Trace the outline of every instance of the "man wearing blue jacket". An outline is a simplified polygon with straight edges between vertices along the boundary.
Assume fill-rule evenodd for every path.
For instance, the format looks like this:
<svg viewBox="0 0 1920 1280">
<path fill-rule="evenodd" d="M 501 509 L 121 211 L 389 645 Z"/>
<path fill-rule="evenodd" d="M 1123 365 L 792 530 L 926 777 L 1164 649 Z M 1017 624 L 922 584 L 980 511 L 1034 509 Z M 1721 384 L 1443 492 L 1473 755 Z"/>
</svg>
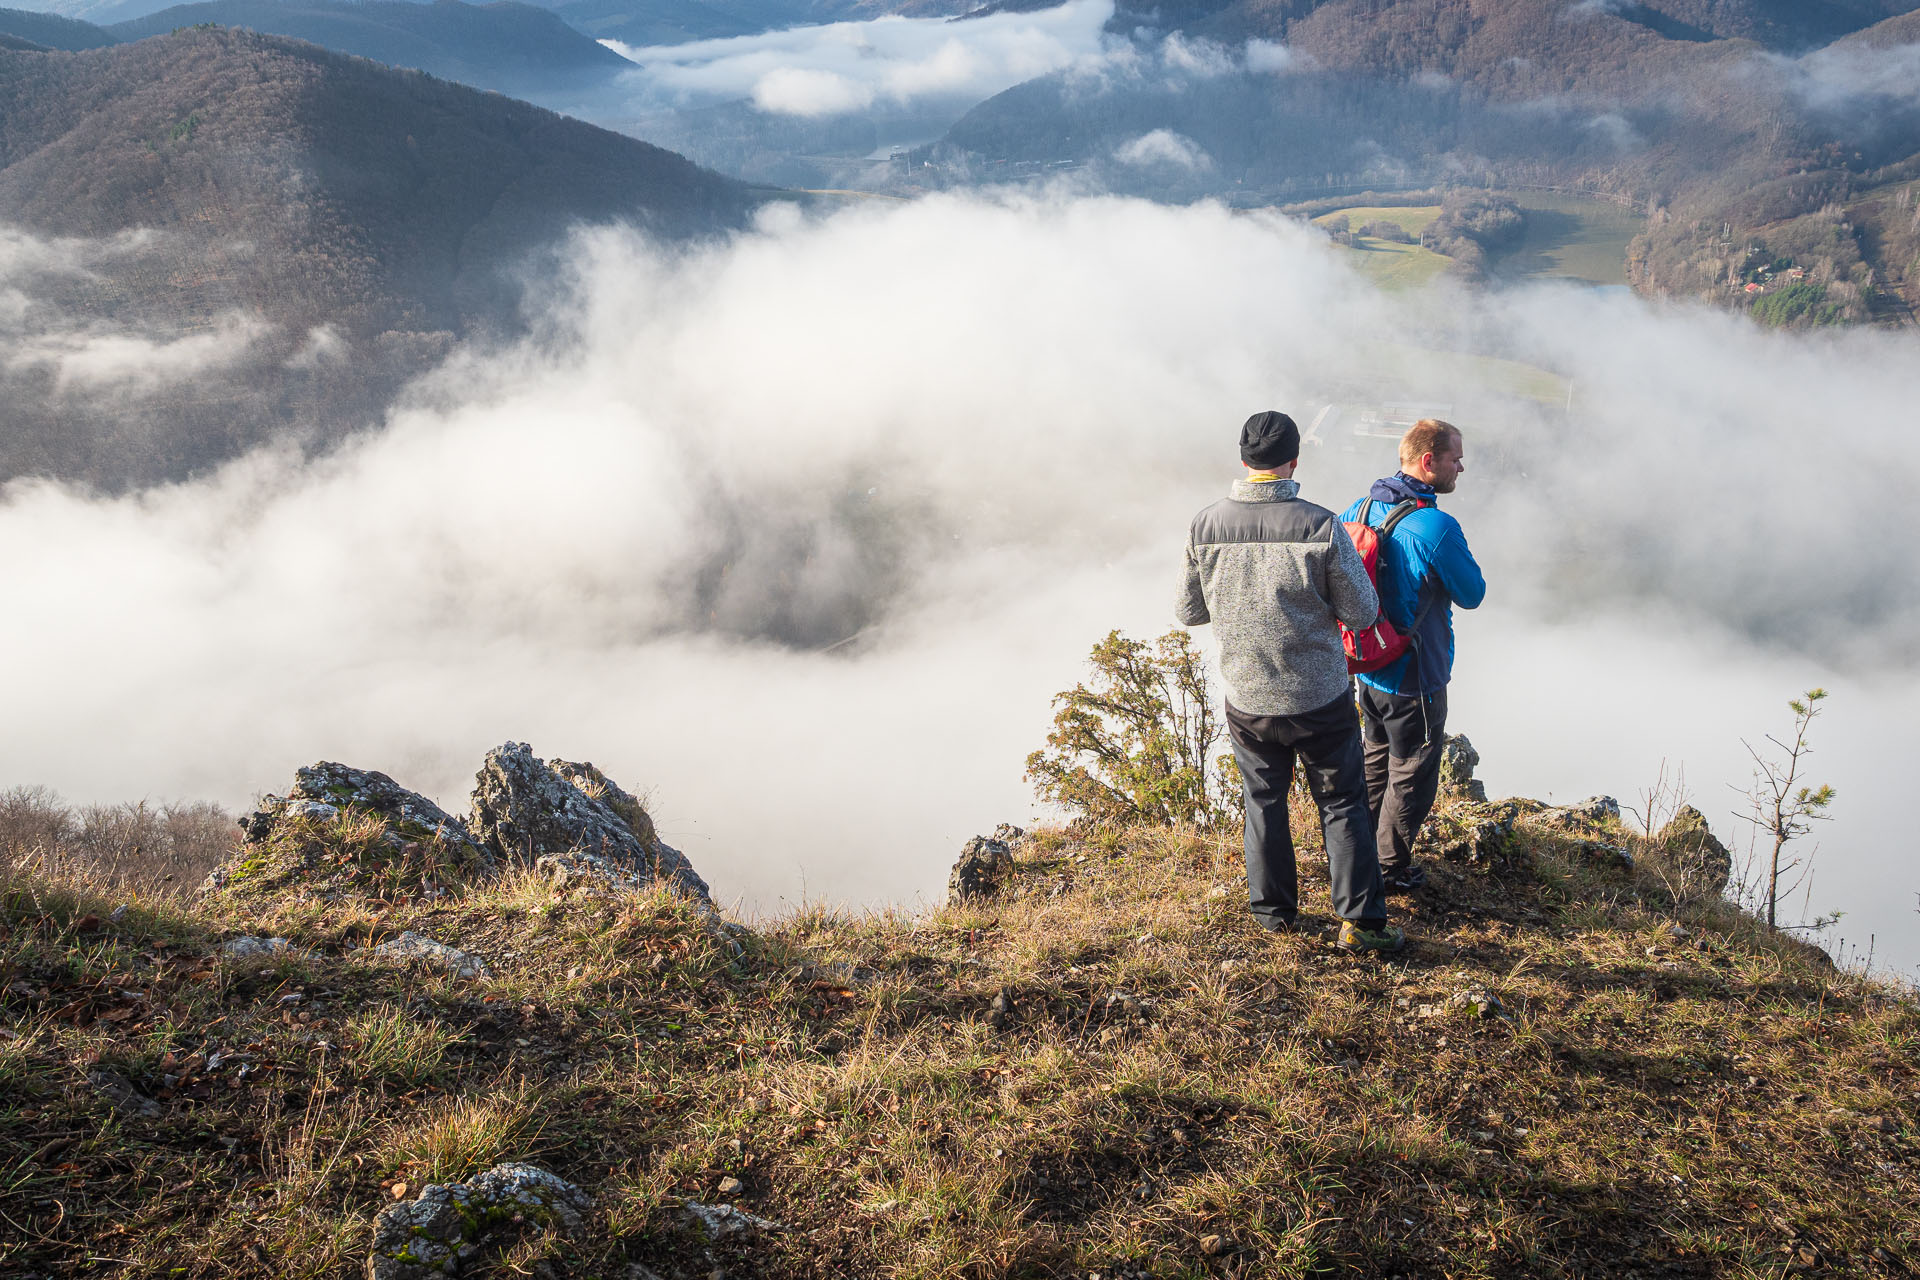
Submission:
<svg viewBox="0 0 1920 1280">
<path fill-rule="evenodd" d="M 1400 471 L 1375 482 L 1367 499 L 1350 506 L 1341 518 L 1380 527 L 1400 503 L 1418 504 L 1389 532 L 1376 571 L 1382 612 L 1410 642 L 1408 652 L 1389 666 L 1358 676 L 1369 806 L 1374 821 L 1381 874 L 1387 892 L 1416 892 L 1425 884 L 1425 871 L 1413 862 L 1414 841 L 1434 802 L 1438 784 L 1454 649 L 1451 605 L 1474 610 L 1484 599 L 1486 582 L 1457 520 L 1437 508 L 1437 495 L 1453 492 L 1465 468 L 1462 436 L 1453 424 L 1425 418 L 1409 429 L 1399 444 Z"/>
</svg>

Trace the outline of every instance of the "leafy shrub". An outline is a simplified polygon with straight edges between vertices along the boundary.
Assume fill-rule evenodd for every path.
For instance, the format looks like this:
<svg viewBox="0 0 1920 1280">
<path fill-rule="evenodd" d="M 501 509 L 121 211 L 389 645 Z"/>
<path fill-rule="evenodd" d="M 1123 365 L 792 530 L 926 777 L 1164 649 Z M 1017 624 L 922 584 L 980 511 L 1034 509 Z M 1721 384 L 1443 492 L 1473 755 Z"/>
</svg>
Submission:
<svg viewBox="0 0 1920 1280">
<path fill-rule="evenodd" d="M 1054 697 L 1057 714 L 1045 748 L 1028 756 L 1027 773 L 1040 797 L 1069 809 L 1084 826 L 1189 824 L 1204 829 L 1226 828 L 1241 821 L 1242 803 L 1238 772 L 1229 756 L 1208 760 L 1223 731 L 1209 687 L 1202 654 L 1193 647 L 1189 632 L 1175 629 L 1152 644 L 1131 640 L 1114 630 L 1091 653 L 1094 678 Z"/>
</svg>

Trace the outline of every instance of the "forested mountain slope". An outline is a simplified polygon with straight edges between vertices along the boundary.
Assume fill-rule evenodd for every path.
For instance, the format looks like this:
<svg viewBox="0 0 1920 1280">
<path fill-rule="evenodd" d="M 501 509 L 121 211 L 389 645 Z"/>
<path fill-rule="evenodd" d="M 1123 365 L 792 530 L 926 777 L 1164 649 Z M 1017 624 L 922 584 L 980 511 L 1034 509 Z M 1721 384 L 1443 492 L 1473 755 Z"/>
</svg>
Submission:
<svg viewBox="0 0 1920 1280">
<path fill-rule="evenodd" d="M 0 226 L 13 244 L 7 283 L 23 303 L 8 320 L 17 349 L 0 374 L 14 427 L 0 455 L 0 478 L 41 471 L 113 485 L 186 475 L 298 421 L 309 435 L 327 439 L 361 422 L 462 333 L 516 323 L 514 268 L 577 222 L 628 220 L 671 238 L 736 226 L 754 200 L 749 191 L 674 154 L 526 104 L 270 35 L 195 29 L 83 54 L 0 52 Z"/>
</svg>

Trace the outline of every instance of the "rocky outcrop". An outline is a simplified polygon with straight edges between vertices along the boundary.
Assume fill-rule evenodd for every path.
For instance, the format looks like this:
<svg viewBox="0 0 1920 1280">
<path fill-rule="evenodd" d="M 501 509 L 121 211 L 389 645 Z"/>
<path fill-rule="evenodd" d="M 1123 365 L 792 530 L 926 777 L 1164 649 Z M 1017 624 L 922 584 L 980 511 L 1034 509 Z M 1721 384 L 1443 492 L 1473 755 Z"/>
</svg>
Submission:
<svg viewBox="0 0 1920 1280">
<path fill-rule="evenodd" d="M 507 865 L 536 865 L 565 887 L 588 883 L 622 891 L 665 882 L 711 910 L 709 889 L 682 853 L 661 841 L 643 803 L 589 762 L 539 761 L 525 744 L 508 743 L 488 753 L 477 779 L 470 822 L 455 818 L 426 797 L 402 787 L 385 774 L 327 761 L 301 768 L 286 796 L 266 796 L 259 809 L 240 822 L 247 840 L 239 855 L 210 875 L 201 888 L 258 894 L 291 890 L 332 900 L 352 892 L 440 892 L 452 881 L 474 882 Z M 334 825 L 349 814 L 379 820 Z"/>
<path fill-rule="evenodd" d="M 1682 807 L 1658 834 L 1657 842 L 1666 859 L 1679 871 L 1690 888 L 1714 894 L 1723 893 L 1731 877 L 1732 859 L 1730 852 L 1712 833 L 1703 814 L 1689 805 Z"/>
<path fill-rule="evenodd" d="M 1439 787 L 1443 795 L 1458 796 L 1478 802 L 1486 803 L 1487 797 L 1484 786 L 1474 775 L 1474 770 L 1482 758 L 1465 735 L 1449 735 L 1444 738 L 1441 756 Z"/>
<path fill-rule="evenodd" d="M 589 765 L 565 765 L 602 794 L 595 797 L 557 767 L 538 759 L 527 744 L 509 742 L 488 752 L 476 780 L 471 821 L 472 833 L 504 860 L 591 876 L 610 866 L 626 884 L 666 883 L 703 902 L 709 901 L 709 889 L 682 853 L 659 840 L 649 818 L 638 833 L 616 806 L 645 815 L 638 802 Z"/>
<path fill-rule="evenodd" d="M 591 798 L 599 800 L 613 810 L 643 844 L 658 842 L 658 836 L 652 821 L 642 802 L 615 783 L 590 762 L 572 762 L 555 759 L 549 763 L 554 772 L 574 785 Z"/>
<path fill-rule="evenodd" d="M 1013 870 L 1014 861 L 1008 840 L 977 836 L 966 842 L 951 872 L 948 888 L 948 901 L 957 902 L 989 897 L 996 893 Z M 1003 826 L 995 833 L 1012 832 L 1018 838 L 1020 829 Z"/>
<path fill-rule="evenodd" d="M 434 842 L 444 847 L 459 862 L 480 870 L 490 861 L 488 852 L 471 837 L 463 824 L 426 797 L 402 787 L 385 774 L 325 761 L 297 769 L 293 786 L 285 796 L 264 796 L 262 806 L 240 822 L 249 844 L 264 842 L 285 819 L 331 820 L 350 808 L 379 817 L 388 826 L 388 839 L 394 844 Z"/>
<path fill-rule="evenodd" d="M 576 1186 L 543 1169 L 524 1163 L 504 1163 L 463 1183 L 426 1185 L 415 1200 L 390 1206 L 377 1215 L 365 1273 L 368 1280 L 441 1280 L 459 1274 L 462 1264 L 477 1254 L 488 1236 L 506 1227 L 543 1229 L 577 1236 L 581 1231 L 592 1199 Z"/>
</svg>

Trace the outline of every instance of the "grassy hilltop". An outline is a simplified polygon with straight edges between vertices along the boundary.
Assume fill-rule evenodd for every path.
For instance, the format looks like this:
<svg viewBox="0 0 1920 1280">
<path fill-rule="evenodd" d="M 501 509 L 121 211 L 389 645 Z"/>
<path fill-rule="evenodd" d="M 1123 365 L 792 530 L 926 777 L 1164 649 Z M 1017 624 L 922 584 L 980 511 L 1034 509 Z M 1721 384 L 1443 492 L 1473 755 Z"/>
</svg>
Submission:
<svg viewBox="0 0 1920 1280">
<path fill-rule="evenodd" d="M 1391 962 L 1336 953 L 1327 919 L 1297 937 L 1260 934 L 1247 917 L 1235 842 L 1172 827 L 1040 832 L 1022 842 L 997 894 L 918 916 L 800 910 L 741 931 L 664 892 L 566 888 L 524 867 L 468 886 L 353 811 L 292 824 L 274 854 L 241 859 L 225 890 L 197 899 L 47 862 L 9 872 L 0 895 L 0 1265 L 6 1275 L 341 1276 L 362 1273 L 374 1215 L 400 1198 L 517 1158 L 561 1175 L 594 1197 L 578 1234 L 506 1222 L 461 1274 L 632 1277 L 1654 1276 L 1911 1275 L 1920 1264 L 1920 1013 L 1911 997 L 1850 973 L 1712 896 L 1690 894 L 1662 848 L 1607 821 L 1581 828 L 1524 814 L 1495 855 L 1436 861 L 1433 889 L 1403 916 L 1418 945 Z M 365 947 L 407 930 L 460 946 L 485 960 L 485 977 L 379 964 Z M 1433 824 L 1436 847 L 1468 851 L 1486 806 L 1454 797 Z M 295 950 L 235 957 L 219 945 L 237 935 L 285 937 Z M 1325 911 L 1324 868 L 1307 853 L 1307 908 Z"/>
</svg>

